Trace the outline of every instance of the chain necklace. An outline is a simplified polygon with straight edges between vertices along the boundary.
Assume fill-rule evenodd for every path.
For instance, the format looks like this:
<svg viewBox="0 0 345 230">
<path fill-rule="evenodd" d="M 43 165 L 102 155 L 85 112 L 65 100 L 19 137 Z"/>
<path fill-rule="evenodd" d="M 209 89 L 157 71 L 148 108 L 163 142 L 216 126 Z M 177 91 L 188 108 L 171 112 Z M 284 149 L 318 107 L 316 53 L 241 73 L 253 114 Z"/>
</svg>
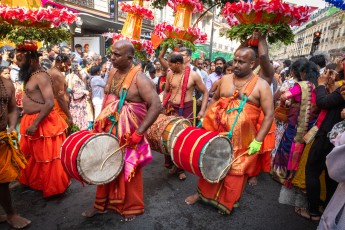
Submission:
<svg viewBox="0 0 345 230">
<path fill-rule="evenodd" d="M 183 81 L 184 77 L 184 75 L 185 71 L 183 71 L 181 76 L 180 78 L 180 82 L 179 82 L 177 90 L 175 94 L 171 100 L 169 101 L 175 101 L 175 99 L 179 91 L 181 86 L 181 82 Z M 170 86 L 172 86 L 172 82 L 173 78 L 175 75 L 175 73 L 173 73 L 172 79 L 171 77 L 169 84 L 170 82 Z"/>
<path fill-rule="evenodd" d="M 24 92 L 27 97 L 32 101 L 38 104 L 45 104 L 45 102 L 42 102 L 32 98 L 28 92 L 27 88 L 26 87 L 26 83 L 24 83 Z M 42 73 L 43 72 L 47 74 L 48 73 L 44 70 L 38 70 L 34 72 L 30 75 L 29 79 L 34 76 L 38 74 L 38 73 Z"/>
<path fill-rule="evenodd" d="M 236 89 L 236 90 L 240 90 L 252 79 L 253 75 L 253 73 L 244 83 L 240 85 L 241 86 L 236 85 L 236 81 L 234 80 L 238 79 L 234 76 L 233 80 L 233 84 Z"/>
<path fill-rule="evenodd" d="M 1 76 L 0 77 L 0 106 L 1 110 L 0 114 L 1 120 L 4 120 L 3 114 L 7 111 L 7 107 L 9 102 L 9 97 L 7 93 L 7 91 L 5 85 Z"/>
<path fill-rule="evenodd" d="M 119 95 L 121 89 L 124 82 L 128 75 L 135 66 L 136 65 L 132 65 L 131 69 L 123 76 L 121 81 L 116 81 L 116 78 L 115 77 L 117 70 L 114 74 L 114 76 L 112 80 L 111 88 L 111 92 L 117 95 Z"/>
</svg>

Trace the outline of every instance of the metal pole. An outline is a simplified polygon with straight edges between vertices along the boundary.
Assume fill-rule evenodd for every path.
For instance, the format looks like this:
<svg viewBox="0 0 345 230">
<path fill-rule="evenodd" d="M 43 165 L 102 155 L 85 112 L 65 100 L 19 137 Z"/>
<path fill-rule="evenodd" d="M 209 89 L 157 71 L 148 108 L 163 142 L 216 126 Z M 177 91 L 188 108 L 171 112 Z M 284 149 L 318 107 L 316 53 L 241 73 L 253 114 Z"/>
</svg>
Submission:
<svg viewBox="0 0 345 230">
<path fill-rule="evenodd" d="M 214 27 L 213 29 L 214 25 L 215 12 L 215 8 L 214 7 L 212 11 L 213 15 L 212 17 L 211 32 L 210 44 L 209 51 L 209 58 L 212 62 L 212 53 L 213 39 Z"/>
<path fill-rule="evenodd" d="M 114 12 L 115 10 L 114 15 L 114 21 L 117 22 L 118 22 L 118 12 L 119 8 L 118 10 L 119 3 L 118 5 L 118 0 L 114 0 L 114 7 L 115 5 L 114 9 L 115 7 Z"/>
</svg>

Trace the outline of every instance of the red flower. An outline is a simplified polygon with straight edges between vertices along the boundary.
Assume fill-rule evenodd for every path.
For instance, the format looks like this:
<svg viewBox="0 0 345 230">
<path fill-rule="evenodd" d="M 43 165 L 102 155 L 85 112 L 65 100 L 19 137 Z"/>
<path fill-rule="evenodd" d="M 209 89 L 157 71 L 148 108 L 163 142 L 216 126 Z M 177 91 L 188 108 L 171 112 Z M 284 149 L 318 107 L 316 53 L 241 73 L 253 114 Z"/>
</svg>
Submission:
<svg viewBox="0 0 345 230">
<path fill-rule="evenodd" d="M 198 0 L 169 0 L 167 4 L 176 12 L 176 9 L 177 5 L 181 4 L 188 5 L 193 8 L 193 13 L 202 12 L 204 8 L 204 7 L 200 1 Z"/>
<path fill-rule="evenodd" d="M 131 13 L 139 15 L 144 18 L 148 20 L 153 20 L 154 16 L 152 11 L 141 6 L 137 5 L 130 5 L 124 2 L 120 5 L 122 11 L 125 12 Z"/>
</svg>

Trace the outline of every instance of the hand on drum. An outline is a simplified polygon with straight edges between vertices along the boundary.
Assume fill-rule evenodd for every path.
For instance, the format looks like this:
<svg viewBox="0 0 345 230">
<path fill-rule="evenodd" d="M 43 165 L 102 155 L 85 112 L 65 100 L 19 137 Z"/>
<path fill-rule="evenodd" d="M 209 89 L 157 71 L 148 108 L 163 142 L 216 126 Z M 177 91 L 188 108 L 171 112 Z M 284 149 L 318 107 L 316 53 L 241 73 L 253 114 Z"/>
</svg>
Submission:
<svg viewBox="0 0 345 230">
<path fill-rule="evenodd" d="M 249 148 L 248 155 L 252 155 L 260 151 L 262 143 L 263 142 L 259 142 L 254 139 L 249 146 Z"/>
<path fill-rule="evenodd" d="M 139 144 L 142 139 L 144 135 L 145 134 L 138 134 L 136 130 L 135 132 L 133 132 L 131 136 L 130 136 L 128 141 L 127 144 L 128 142 L 128 147 L 131 148 L 136 148 L 138 144 Z"/>
</svg>

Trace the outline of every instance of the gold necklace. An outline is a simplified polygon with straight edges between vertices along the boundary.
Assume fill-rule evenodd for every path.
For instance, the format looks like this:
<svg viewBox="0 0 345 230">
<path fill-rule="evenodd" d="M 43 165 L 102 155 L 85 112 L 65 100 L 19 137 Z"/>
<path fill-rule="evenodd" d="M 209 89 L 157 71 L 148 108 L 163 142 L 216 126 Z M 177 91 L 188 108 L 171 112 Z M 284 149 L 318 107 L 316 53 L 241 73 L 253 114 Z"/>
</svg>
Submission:
<svg viewBox="0 0 345 230">
<path fill-rule="evenodd" d="M 235 82 L 236 78 L 234 74 L 233 83 L 234 87 L 238 90 L 242 89 L 252 78 L 253 77 L 253 73 L 244 83 L 240 85 L 241 86 L 236 85 L 236 80 Z"/>
<path fill-rule="evenodd" d="M 185 71 L 183 71 L 181 76 L 179 84 L 176 92 L 174 96 L 171 100 L 172 101 L 174 101 L 180 89 L 182 80 L 184 79 L 184 75 Z M 172 81 L 173 77 L 171 78 L 169 84 L 170 82 L 170 86 L 172 86 Z M 173 73 L 173 76 L 175 76 L 175 73 Z"/>
<path fill-rule="evenodd" d="M 112 80 L 111 88 L 111 92 L 113 92 L 115 94 L 119 94 L 123 84 L 126 78 L 131 71 L 135 66 L 136 65 L 132 65 L 131 69 L 123 76 L 121 82 L 118 82 L 116 85 L 116 79 L 115 77 L 117 70 L 114 74 L 114 76 Z"/>
</svg>

